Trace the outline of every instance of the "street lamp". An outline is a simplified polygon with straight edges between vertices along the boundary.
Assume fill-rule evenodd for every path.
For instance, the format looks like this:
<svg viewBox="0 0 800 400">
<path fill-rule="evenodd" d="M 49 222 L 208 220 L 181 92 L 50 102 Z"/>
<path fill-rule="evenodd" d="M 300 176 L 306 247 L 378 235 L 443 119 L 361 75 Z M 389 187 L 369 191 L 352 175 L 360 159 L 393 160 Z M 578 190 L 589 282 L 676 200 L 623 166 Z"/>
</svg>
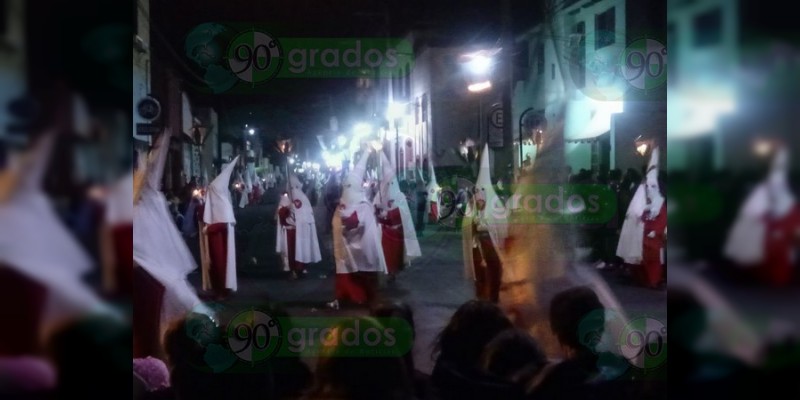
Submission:
<svg viewBox="0 0 800 400">
<path fill-rule="evenodd" d="M 500 52 L 500 48 L 495 49 L 481 50 L 470 53 L 464 54 L 460 57 L 460 61 L 467 74 L 467 83 L 468 81 L 467 91 L 474 93 L 480 93 L 479 98 L 479 140 L 484 142 L 483 133 L 483 109 L 482 105 L 483 99 L 483 92 L 489 91 L 492 87 L 491 78 L 490 80 L 492 70 L 495 64 L 495 56 Z"/>
<path fill-rule="evenodd" d="M 475 93 L 486 91 L 492 87 L 491 83 L 492 82 L 488 80 L 480 82 L 469 84 L 468 87 L 468 91 Z"/>
<path fill-rule="evenodd" d="M 248 132 L 250 135 L 254 135 L 255 131 L 255 130 L 251 128 L 251 130 L 250 128 Z"/>
</svg>

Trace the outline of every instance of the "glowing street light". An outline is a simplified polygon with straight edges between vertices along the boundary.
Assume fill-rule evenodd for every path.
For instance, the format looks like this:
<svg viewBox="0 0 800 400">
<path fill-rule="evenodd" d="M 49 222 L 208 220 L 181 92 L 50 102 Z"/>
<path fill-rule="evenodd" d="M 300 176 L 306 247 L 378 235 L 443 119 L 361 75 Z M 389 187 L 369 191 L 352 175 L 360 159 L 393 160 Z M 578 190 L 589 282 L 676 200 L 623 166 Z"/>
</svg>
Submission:
<svg viewBox="0 0 800 400">
<path fill-rule="evenodd" d="M 491 88 L 492 86 L 490 80 L 485 81 L 468 85 L 468 91 L 473 92 L 482 92 L 487 90 Z"/>
<path fill-rule="evenodd" d="M 403 104 L 391 102 L 389 105 L 387 112 L 387 119 L 396 119 L 401 118 L 404 114 L 405 109 L 405 105 Z"/>
<path fill-rule="evenodd" d="M 754 144 L 754 151 L 757 155 L 761 157 L 765 157 L 769 155 L 772 151 L 772 144 L 769 140 L 758 139 Z"/>
<path fill-rule="evenodd" d="M 372 127 L 370 124 L 366 123 L 359 123 L 354 126 L 354 134 L 356 139 L 367 136 L 372 132 Z"/>
<path fill-rule="evenodd" d="M 478 75 L 482 75 L 487 74 L 490 70 L 492 66 L 493 62 L 491 57 L 485 52 L 481 51 L 467 56 L 469 59 L 466 64 L 467 69 L 472 73 Z"/>
<path fill-rule="evenodd" d="M 251 129 L 248 130 L 250 131 L 248 131 L 250 135 L 254 135 L 255 131 L 252 127 Z"/>
</svg>

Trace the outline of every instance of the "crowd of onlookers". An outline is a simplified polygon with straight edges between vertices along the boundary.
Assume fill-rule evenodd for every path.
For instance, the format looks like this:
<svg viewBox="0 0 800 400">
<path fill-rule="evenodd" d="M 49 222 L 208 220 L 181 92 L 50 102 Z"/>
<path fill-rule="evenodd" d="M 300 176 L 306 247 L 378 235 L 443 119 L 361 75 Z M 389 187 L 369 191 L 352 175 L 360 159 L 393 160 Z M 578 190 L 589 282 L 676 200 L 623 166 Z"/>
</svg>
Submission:
<svg viewBox="0 0 800 400">
<path fill-rule="evenodd" d="M 217 325 L 206 316 L 198 314 L 189 315 L 170 329 L 165 338 L 163 359 L 150 357 L 134 360 L 134 399 L 218 399 L 222 398 L 307 399 L 631 399 L 666 398 L 666 374 L 662 371 L 649 371 L 649 375 L 608 371 L 623 366 L 622 370 L 633 370 L 620 355 L 598 351 L 597 342 L 580 337 L 579 332 L 591 331 L 602 335 L 604 327 L 603 306 L 595 292 L 588 287 L 581 286 L 565 290 L 553 297 L 549 311 L 550 325 L 564 352 L 564 358 L 555 359 L 546 355 L 534 336 L 516 327 L 499 306 L 490 302 L 471 300 L 459 307 L 437 337 L 429 354 L 436 361 L 431 374 L 425 374 L 415 367 L 412 353 L 387 357 L 339 356 L 341 341 L 335 341 L 309 364 L 296 357 L 272 357 L 261 363 L 239 362 L 225 370 L 215 371 L 208 365 L 214 349 L 226 346 L 224 335 L 228 327 Z M 385 318 L 401 318 L 409 323 L 414 340 L 414 316 L 411 307 L 398 303 L 378 303 L 371 308 L 368 316 L 357 316 L 362 328 L 380 327 Z M 273 317 L 288 316 L 285 312 L 272 308 L 268 311 Z"/>
</svg>

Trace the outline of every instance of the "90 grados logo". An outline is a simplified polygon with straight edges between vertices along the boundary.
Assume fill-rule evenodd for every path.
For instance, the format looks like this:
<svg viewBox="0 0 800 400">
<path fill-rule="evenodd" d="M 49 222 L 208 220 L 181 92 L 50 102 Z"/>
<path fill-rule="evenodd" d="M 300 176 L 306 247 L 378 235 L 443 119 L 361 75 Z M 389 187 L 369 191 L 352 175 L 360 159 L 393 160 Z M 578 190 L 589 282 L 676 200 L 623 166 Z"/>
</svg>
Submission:
<svg viewBox="0 0 800 400">
<path fill-rule="evenodd" d="M 409 72 L 413 63 L 413 47 L 408 41 L 398 38 L 315 38 L 277 37 L 267 28 L 256 24 L 234 23 L 204 23 L 193 28 L 187 35 L 185 41 L 185 55 L 201 73 L 206 87 L 199 87 L 215 93 L 232 92 L 252 92 L 253 88 L 270 87 L 264 84 L 274 79 L 303 78 L 376 78 L 401 76 Z"/>
</svg>

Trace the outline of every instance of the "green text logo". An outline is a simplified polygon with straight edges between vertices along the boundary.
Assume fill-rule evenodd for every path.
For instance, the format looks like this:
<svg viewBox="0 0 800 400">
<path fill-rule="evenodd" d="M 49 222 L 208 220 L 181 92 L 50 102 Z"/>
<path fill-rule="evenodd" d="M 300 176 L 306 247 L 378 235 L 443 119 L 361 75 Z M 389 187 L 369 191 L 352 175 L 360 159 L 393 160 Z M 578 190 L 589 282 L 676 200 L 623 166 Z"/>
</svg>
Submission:
<svg viewBox="0 0 800 400">
<path fill-rule="evenodd" d="M 232 23 L 205 23 L 192 28 L 185 40 L 185 55 L 201 72 L 207 89 L 215 93 L 230 92 L 249 92 L 273 79 L 312 78 L 387 78 L 407 75 L 413 67 L 413 47 L 407 40 L 396 38 L 306 38 L 278 37 L 270 33 L 269 29 L 252 24 Z"/>
</svg>

